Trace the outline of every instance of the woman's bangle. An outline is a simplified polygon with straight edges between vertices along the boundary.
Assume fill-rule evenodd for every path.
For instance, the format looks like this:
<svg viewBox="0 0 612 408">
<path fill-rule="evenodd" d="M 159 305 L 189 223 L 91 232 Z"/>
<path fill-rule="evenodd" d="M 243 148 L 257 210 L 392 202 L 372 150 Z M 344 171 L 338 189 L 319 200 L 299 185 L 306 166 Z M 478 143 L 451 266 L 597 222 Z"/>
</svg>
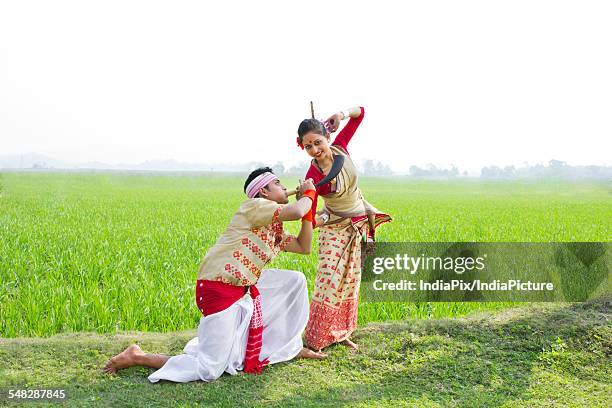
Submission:
<svg viewBox="0 0 612 408">
<path fill-rule="evenodd" d="M 349 111 L 347 110 L 342 110 L 341 112 L 343 116 L 343 119 L 342 120 L 348 119 L 350 118 Z"/>
</svg>

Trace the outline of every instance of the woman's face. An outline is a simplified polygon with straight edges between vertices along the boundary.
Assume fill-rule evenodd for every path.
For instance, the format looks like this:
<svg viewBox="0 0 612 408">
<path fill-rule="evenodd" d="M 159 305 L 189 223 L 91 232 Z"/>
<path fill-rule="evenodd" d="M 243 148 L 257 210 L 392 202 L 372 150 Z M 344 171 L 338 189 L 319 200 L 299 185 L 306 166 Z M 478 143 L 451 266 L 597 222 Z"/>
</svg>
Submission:
<svg viewBox="0 0 612 408">
<path fill-rule="evenodd" d="M 305 151 L 312 157 L 317 160 L 322 158 L 331 156 L 332 154 L 330 147 L 328 138 L 322 135 L 315 133 L 310 132 L 303 136 L 302 141 L 303 146 Z"/>
</svg>

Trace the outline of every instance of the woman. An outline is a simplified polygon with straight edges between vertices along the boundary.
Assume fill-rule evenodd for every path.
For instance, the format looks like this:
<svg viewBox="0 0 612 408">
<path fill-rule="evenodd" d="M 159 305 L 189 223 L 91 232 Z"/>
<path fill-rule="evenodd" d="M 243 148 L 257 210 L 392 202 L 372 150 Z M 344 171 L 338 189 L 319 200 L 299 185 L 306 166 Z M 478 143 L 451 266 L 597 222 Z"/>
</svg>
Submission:
<svg viewBox="0 0 612 408">
<path fill-rule="evenodd" d="M 341 155 L 345 157 L 342 170 L 332 181 L 317 188 L 317 193 L 323 198 L 325 206 L 312 223 L 320 228 L 319 235 L 319 257 L 314 291 L 310 307 L 309 319 L 305 332 L 305 340 L 311 349 L 320 350 L 334 343 L 340 343 L 357 350 L 357 345 L 349 339 L 357 324 L 358 297 L 361 275 L 361 240 L 374 240 L 375 229 L 381 224 L 392 220 L 389 216 L 380 212 L 365 200 L 357 185 L 357 172 L 348 152 L 348 144 L 364 117 L 364 107 L 357 107 L 334 114 L 324 122 L 314 119 L 307 119 L 301 122 L 298 131 L 297 143 L 313 159 L 305 178 L 312 178 L 316 185 L 330 171 L 335 155 Z M 339 133 L 331 144 L 329 135 L 337 130 L 341 121 L 349 118 L 345 127 Z M 313 214 L 317 207 L 316 198 L 313 202 Z"/>
</svg>

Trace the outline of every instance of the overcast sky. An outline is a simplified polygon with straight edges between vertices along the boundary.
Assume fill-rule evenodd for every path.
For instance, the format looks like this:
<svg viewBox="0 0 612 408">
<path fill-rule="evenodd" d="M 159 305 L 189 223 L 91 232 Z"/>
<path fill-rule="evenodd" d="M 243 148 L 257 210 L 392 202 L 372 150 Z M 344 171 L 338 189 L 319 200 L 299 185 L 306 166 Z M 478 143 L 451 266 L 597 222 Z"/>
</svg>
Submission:
<svg viewBox="0 0 612 408">
<path fill-rule="evenodd" d="M 612 104 L 612 1 L 332 1 L 284 2 L 226 1 L 18 1 L 0 3 L 0 155 L 36 152 L 64 160 L 136 163 L 150 159 L 173 159 L 186 162 L 233 163 L 252 161 L 294 163 L 307 158 L 294 144 L 298 123 L 310 114 L 308 102 L 313 99 L 317 115 L 322 118 L 342 108 L 358 105 L 366 107 L 366 116 L 349 149 L 355 158 L 380 160 L 398 171 L 430 163 L 475 171 L 486 165 L 533 164 L 559 158 L 571 164 L 611 164 Z"/>
</svg>

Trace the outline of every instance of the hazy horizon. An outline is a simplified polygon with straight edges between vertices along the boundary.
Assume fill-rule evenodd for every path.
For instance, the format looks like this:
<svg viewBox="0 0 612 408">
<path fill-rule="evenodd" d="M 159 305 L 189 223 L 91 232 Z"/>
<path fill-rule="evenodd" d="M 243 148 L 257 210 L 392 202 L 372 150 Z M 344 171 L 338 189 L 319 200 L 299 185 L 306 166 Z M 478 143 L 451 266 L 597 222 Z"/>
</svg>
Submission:
<svg viewBox="0 0 612 408">
<path fill-rule="evenodd" d="M 119 163 L 113 165 L 101 162 L 76 162 L 62 161 L 46 156 L 34 153 L 22 155 L 0 155 L 0 172 L 5 171 L 33 170 L 38 171 L 119 171 L 185 173 L 206 173 L 210 172 L 225 173 L 246 173 L 258 167 L 269 166 L 278 174 L 304 175 L 308 166 L 307 160 L 294 166 L 286 166 L 281 162 L 274 163 L 268 162 L 218 163 L 189 163 L 173 160 L 148 160 L 138 163 Z M 408 171 L 398 172 L 391 169 L 382 162 L 367 159 L 356 163 L 358 171 L 363 175 L 384 176 L 405 176 L 431 178 L 448 178 L 463 177 L 478 178 L 544 178 L 557 177 L 573 179 L 612 179 L 612 166 L 597 166 L 593 165 L 577 166 L 562 161 L 552 160 L 546 163 L 537 163 L 530 165 L 526 163 L 521 166 L 502 166 L 496 165 L 486 166 L 477 171 L 469 172 L 465 169 L 449 167 L 438 167 L 431 163 L 422 167 L 411 167 Z"/>
</svg>

